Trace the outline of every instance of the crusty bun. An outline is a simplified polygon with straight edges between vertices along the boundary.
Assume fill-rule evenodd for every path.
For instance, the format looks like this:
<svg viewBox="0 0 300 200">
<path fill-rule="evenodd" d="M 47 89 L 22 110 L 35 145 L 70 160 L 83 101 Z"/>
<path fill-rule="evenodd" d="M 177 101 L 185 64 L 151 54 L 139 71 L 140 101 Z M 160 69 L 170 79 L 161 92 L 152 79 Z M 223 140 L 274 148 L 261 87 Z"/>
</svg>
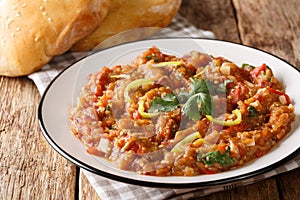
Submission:
<svg viewBox="0 0 300 200">
<path fill-rule="evenodd" d="M 97 46 L 101 42 L 110 37 L 121 32 L 136 28 L 147 27 L 163 27 L 167 26 L 175 15 L 181 3 L 181 0 L 112 0 L 111 7 L 108 14 L 99 27 L 90 35 L 86 38 L 81 40 L 74 45 L 71 49 L 73 51 L 77 51 L 90 50 Z"/>
<path fill-rule="evenodd" d="M 66 0 L 62 1 L 56 0 L 26 0 L 22 1 L 16 0 L 2 0 L 0 10 L 0 41 L 1 45 L 0 52 L 0 75 L 13 76 L 17 76 L 26 75 L 37 70 L 49 61 L 53 56 L 61 54 L 68 50 L 74 43 L 88 35 L 98 27 L 106 15 L 110 4 L 110 0 Z"/>
</svg>

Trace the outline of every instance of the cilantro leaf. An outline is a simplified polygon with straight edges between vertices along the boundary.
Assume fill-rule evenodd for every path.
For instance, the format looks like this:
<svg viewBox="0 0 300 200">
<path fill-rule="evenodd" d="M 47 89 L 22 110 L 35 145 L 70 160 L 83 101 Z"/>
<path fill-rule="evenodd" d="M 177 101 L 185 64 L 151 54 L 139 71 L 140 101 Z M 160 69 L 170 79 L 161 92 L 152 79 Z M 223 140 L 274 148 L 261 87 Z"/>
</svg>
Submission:
<svg viewBox="0 0 300 200">
<path fill-rule="evenodd" d="M 175 94 L 168 94 L 163 97 L 158 97 L 152 101 L 151 101 L 149 110 L 147 111 L 151 113 L 156 112 L 162 111 L 164 112 L 168 112 L 173 110 L 177 108 L 180 104 Z"/>
<path fill-rule="evenodd" d="M 208 165 L 212 165 L 214 163 L 218 163 L 222 165 L 222 166 L 227 165 L 231 165 L 235 162 L 234 161 L 230 154 L 230 148 L 231 147 L 227 146 L 226 151 L 224 154 L 221 154 L 220 151 L 216 150 L 216 151 L 206 153 L 204 158 L 200 155 L 198 155 L 198 159 Z"/>
<path fill-rule="evenodd" d="M 247 63 L 243 63 L 241 66 L 241 68 L 245 69 L 246 68 L 253 68 L 251 69 L 255 68 L 255 67 Z"/>
<path fill-rule="evenodd" d="M 211 115 L 212 111 L 211 112 L 212 108 L 212 102 L 210 94 L 202 93 L 200 93 L 199 98 L 199 100 L 198 100 L 201 104 L 200 108 L 200 112 L 204 115 Z"/>
<path fill-rule="evenodd" d="M 198 106 L 198 101 L 197 96 L 196 96 L 189 98 L 185 104 L 184 104 L 182 108 L 182 112 L 186 115 L 192 120 L 199 120 L 200 118 L 200 114 Z"/>
<path fill-rule="evenodd" d="M 174 94 L 168 94 L 163 97 L 158 97 L 150 103 L 150 107 L 148 111 L 149 113 L 158 112 L 168 112 L 173 110 L 177 108 L 181 103 L 183 104 L 182 109 L 183 114 L 192 120 L 200 120 L 201 114 L 204 115 L 211 114 L 212 106 L 212 100 L 209 91 L 208 85 L 204 79 L 199 80 L 195 78 L 191 78 L 191 86 L 189 92 L 181 92 L 178 97 Z"/>
<path fill-rule="evenodd" d="M 257 117 L 258 116 L 258 112 L 253 106 L 249 106 L 247 110 L 248 110 L 249 114 L 247 115 L 250 117 Z"/>
<path fill-rule="evenodd" d="M 191 78 L 191 89 L 189 93 L 181 93 L 179 96 L 183 97 L 188 98 L 182 109 L 183 113 L 187 116 L 192 120 L 199 120 L 201 116 L 200 113 L 204 115 L 209 114 L 211 114 L 212 106 L 212 100 L 210 95 L 208 86 L 207 85 L 205 80 L 203 79 L 198 80 L 198 79 Z"/>
<path fill-rule="evenodd" d="M 208 88 L 205 80 L 203 79 L 197 80 L 199 79 L 191 78 L 192 86 L 191 84 L 191 89 L 190 93 L 191 95 L 199 93 L 209 93 L 209 89 Z"/>
<path fill-rule="evenodd" d="M 154 57 L 151 55 L 147 55 L 149 56 L 146 56 L 144 57 L 150 60 Z"/>
</svg>

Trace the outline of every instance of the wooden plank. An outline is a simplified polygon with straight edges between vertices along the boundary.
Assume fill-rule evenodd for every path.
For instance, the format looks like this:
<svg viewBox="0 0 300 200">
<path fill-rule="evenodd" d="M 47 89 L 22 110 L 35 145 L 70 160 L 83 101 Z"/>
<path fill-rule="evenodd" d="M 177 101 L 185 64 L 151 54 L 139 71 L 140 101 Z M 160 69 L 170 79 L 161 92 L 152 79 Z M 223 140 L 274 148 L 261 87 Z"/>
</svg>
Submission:
<svg viewBox="0 0 300 200">
<path fill-rule="evenodd" d="M 272 53 L 288 61 L 296 66 L 300 69 L 300 14 L 299 10 L 300 6 L 300 1 L 296 0 L 291 0 L 287 1 L 281 0 L 276 1 L 270 0 L 259 1 L 257 0 L 233 0 L 238 19 L 238 25 L 242 42 L 244 44 L 252 46 Z"/>
<path fill-rule="evenodd" d="M 296 199 L 300 197 L 300 174 L 300 170 L 299 168 L 295 170 L 293 170 L 293 171 L 278 175 L 276 178 L 278 186 L 280 192 L 280 196 L 282 200 L 285 200 Z"/>
<path fill-rule="evenodd" d="M 75 176 L 76 170 L 75 166 L 62 157 L 51 148 L 42 135 L 38 125 L 37 116 L 37 108 L 40 98 L 37 90 L 33 83 L 24 77 L 20 78 L 14 78 L 0 77 L 0 100 L 1 104 L 0 111 L 0 174 L 1 179 L 0 184 L 0 199 L 31 199 L 32 196 L 35 199 L 74 199 L 76 179 Z"/>
<path fill-rule="evenodd" d="M 235 0 L 232 2 L 228 0 L 213 1 L 207 0 L 191 0 L 187 1 L 183 1 L 179 13 L 183 16 L 187 18 L 187 20 L 198 28 L 213 31 L 216 35 L 218 39 L 226 40 L 245 44 L 259 48 L 268 51 L 286 59 L 299 67 L 300 51 L 299 47 L 300 45 L 299 12 L 297 13 L 298 4 L 295 0 L 286 2 L 282 1 L 283 4 L 270 0 L 266 1 L 250 0 L 242 0 L 244 1 Z M 212 194 L 200 199 L 274 199 L 278 199 L 283 196 L 286 197 L 291 197 L 286 194 L 289 190 L 290 184 L 279 184 L 284 194 L 278 193 L 276 179 L 282 180 L 275 177 L 260 182 L 243 187 L 235 188 L 229 191 Z M 296 183 L 292 187 L 295 195 L 299 190 L 299 183 L 291 180 L 287 176 L 287 180 Z M 89 187 L 83 193 L 89 194 L 94 192 L 93 188 Z M 295 30 L 285 35 L 286 30 Z M 280 13 L 274 17 L 274 11 Z M 291 174 L 298 175 L 297 173 L 291 171 Z M 285 177 L 281 179 L 286 181 Z M 291 196 L 295 198 L 296 196 Z"/>
<path fill-rule="evenodd" d="M 217 39 L 235 42 L 239 43 L 241 42 L 239 32 L 240 32 L 237 25 L 236 10 L 240 8 L 234 8 L 232 2 L 228 0 L 213 1 L 207 0 L 191 0 L 189 1 L 184 1 L 180 9 L 179 13 L 188 19 L 190 23 L 201 29 L 209 30 L 215 33 Z M 224 192 L 220 192 L 209 195 L 198 199 L 263 199 L 269 196 L 271 191 L 269 188 L 272 188 L 272 193 L 274 199 L 278 199 L 278 195 L 276 192 L 276 183 L 275 179 L 271 179 L 255 184 L 247 185 L 249 186 L 235 188 Z M 261 191 L 258 193 L 255 191 Z"/>
<path fill-rule="evenodd" d="M 76 167 L 53 150 L 44 139 L 38 126 L 36 115 L 37 107 L 40 97 L 33 83 L 24 77 L 20 78 L 10 78 L 0 77 L 0 100 L 1 104 L 0 111 L 0 199 L 42 199 L 75 199 Z M 232 5 L 229 0 L 212 1 L 204 0 L 183 1 L 180 13 L 197 27 L 215 32 L 217 38 L 232 41 L 239 42 L 271 52 L 287 60 L 296 66 L 300 67 L 300 33 L 299 1 L 295 0 L 283 1 L 234 0 Z M 208 196 L 204 199 L 217 199 L 224 198 L 238 199 L 256 194 L 266 198 L 271 196 L 277 199 L 278 195 L 270 192 L 277 189 L 273 180 L 277 180 L 278 187 L 281 191 L 280 197 L 284 199 L 296 199 L 299 195 L 299 169 L 264 181 L 259 183 Z M 84 176 L 81 176 L 81 185 L 88 189 L 82 189 L 86 193 L 80 197 L 88 199 L 98 197 Z M 251 196 L 255 198 L 262 199 L 257 196 Z"/>
<path fill-rule="evenodd" d="M 100 198 L 96 192 L 82 171 L 81 169 L 80 171 L 79 188 L 79 199 L 84 200 L 100 200 Z"/>
<path fill-rule="evenodd" d="M 209 30 L 213 31 L 216 34 L 217 38 L 231 41 L 236 42 L 240 42 L 235 18 L 234 13 L 230 0 L 221 0 L 217 1 L 203 0 L 190 0 L 188 1 L 182 1 L 182 4 L 180 8 L 179 13 L 189 21 L 193 25 L 200 29 Z M 83 174 L 81 182 L 82 182 L 80 189 L 80 199 L 89 199 L 90 196 L 94 197 L 97 195 L 94 190 L 86 179 Z M 214 198 L 214 195 L 211 196 Z M 217 15 L 214 13 L 218 13 Z"/>
<path fill-rule="evenodd" d="M 275 200 L 279 199 L 279 194 L 277 190 L 277 187 L 276 182 L 274 178 L 270 178 L 253 184 L 252 184 L 242 187 L 236 188 L 231 191 L 230 190 L 230 195 L 231 199 L 251 199 L 262 200 L 266 199 L 271 200 Z"/>
<path fill-rule="evenodd" d="M 180 8 L 179 13 L 186 18 L 189 22 L 195 26 L 200 29 L 209 30 L 215 33 L 217 39 L 226 40 L 234 42 L 240 42 L 236 21 L 234 10 L 230 0 L 220 0 L 216 1 L 206 0 L 189 0 L 187 1 L 182 1 L 182 4 Z"/>
<path fill-rule="evenodd" d="M 254 184 L 246 185 L 248 186 L 234 188 L 230 190 L 222 192 L 218 192 L 204 197 L 198 198 L 198 200 L 219 200 L 217 199 L 230 200 L 234 199 L 241 200 L 245 200 L 249 199 L 262 200 L 266 199 L 271 200 L 275 200 L 279 199 L 279 195 L 277 191 L 276 183 L 274 179 L 268 179 Z"/>
<path fill-rule="evenodd" d="M 241 39 L 244 44 L 252 46 L 269 52 L 286 60 L 300 69 L 300 11 L 299 13 L 300 2 L 296 0 L 285 1 L 281 0 L 276 1 L 270 0 L 261 1 L 255 0 L 246 0 L 242 1 L 238 0 L 233 0 L 233 1 L 238 19 L 238 25 Z M 273 177 L 273 179 L 277 180 L 278 187 L 280 192 L 279 195 L 281 199 L 297 199 L 299 196 L 299 169 L 298 169 L 286 174 Z"/>
</svg>

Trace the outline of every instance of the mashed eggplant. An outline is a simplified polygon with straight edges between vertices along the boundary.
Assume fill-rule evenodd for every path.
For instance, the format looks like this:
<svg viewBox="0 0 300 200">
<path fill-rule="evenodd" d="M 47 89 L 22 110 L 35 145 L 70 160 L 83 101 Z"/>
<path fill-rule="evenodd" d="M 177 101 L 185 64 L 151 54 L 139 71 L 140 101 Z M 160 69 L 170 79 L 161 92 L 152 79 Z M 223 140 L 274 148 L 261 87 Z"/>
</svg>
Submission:
<svg viewBox="0 0 300 200">
<path fill-rule="evenodd" d="M 157 47 L 152 47 L 137 57 L 131 65 L 117 65 L 112 68 L 104 67 L 96 73 L 89 76 L 89 82 L 82 90 L 76 106 L 71 110 L 70 119 L 72 132 L 87 148 L 87 152 L 93 155 L 105 158 L 116 165 L 121 169 L 132 171 L 142 174 L 160 176 L 191 176 L 216 173 L 240 167 L 266 154 L 282 140 L 291 131 L 291 124 L 295 119 L 294 108 L 289 97 L 285 92 L 283 85 L 274 76 L 270 67 L 263 63 L 259 66 L 253 66 L 246 64 L 239 66 L 223 57 L 215 57 L 194 51 L 182 57 L 164 54 Z"/>
</svg>

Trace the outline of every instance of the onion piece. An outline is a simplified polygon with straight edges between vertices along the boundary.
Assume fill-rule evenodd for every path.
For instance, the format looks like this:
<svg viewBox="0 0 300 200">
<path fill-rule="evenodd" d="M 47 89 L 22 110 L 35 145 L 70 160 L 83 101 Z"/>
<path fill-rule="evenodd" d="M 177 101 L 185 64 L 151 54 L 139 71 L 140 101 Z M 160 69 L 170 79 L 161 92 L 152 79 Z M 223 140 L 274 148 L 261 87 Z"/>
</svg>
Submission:
<svg viewBox="0 0 300 200">
<path fill-rule="evenodd" d="M 229 146 L 231 151 L 236 154 L 239 155 L 239 150 L 237 146 L 230 140 L 229 141 L 230 145 Z"/>
<path fill-rule="evenodd" d="M 221 74 L 229 76 L 227 75 L 230 75 L 231 71 L 231 66 L 230 65 L 231 63 L 226 62 L 222 64 L 220 68 L 220 70 Z"/>
</svg>

